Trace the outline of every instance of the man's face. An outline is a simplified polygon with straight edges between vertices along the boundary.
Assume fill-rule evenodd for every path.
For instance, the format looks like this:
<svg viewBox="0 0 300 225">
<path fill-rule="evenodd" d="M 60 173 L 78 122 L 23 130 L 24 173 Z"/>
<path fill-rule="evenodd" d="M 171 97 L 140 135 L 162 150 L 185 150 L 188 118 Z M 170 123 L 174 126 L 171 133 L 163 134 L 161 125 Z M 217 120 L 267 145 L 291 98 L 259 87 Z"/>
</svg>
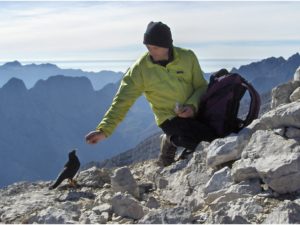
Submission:
<svg viewBox="0 0 300 225">
<path fill-rule="evenodd" d="M 168 58 L 168 53 L 169 49 L 167 48 L 160 47 L 158 46 L 150 45 L 146 45 L 147 49 L 148 49 L 149 53 L 152 57 L 154 61 L 167 60 Z"/>
</svg>

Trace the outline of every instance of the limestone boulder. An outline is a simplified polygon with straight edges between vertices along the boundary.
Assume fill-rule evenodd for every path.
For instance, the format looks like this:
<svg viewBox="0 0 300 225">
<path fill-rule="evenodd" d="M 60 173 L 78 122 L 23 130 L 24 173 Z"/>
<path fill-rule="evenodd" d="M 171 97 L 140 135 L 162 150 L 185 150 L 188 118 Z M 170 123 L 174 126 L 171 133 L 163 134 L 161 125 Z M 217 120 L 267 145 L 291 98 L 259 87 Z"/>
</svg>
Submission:
<svg viewBox="0 0 300 225">
<path fill-rule="evenodd" d="M 296 101 L 300 99 L 300 87 L 299 87 L 295 89 L 292 93 L 289 98 L 291 102 L 292 102 Z"/>
<path fill-rule="evenodd" d="M 300 66 L 299 66 L 294 75 L 294 81 L 300 81 Z"/>
<path fill-rule="evenodd" d="M 98 188 L 102 188 L 106 183 L 110 183 L 110 174 L 109 170 L 105 169 L 100 169 L 96 167 L 93 167 L 86 170 L 80 172 L 77 179 L 78 184 L 81 185 L 88 187 Z"/>
<path fill-rule="evenodd" d="M 126 217 L 137 220 L 142 218 L 144 215 L 144 211 L 142 206 L 140 202 L 133 198 L 130 194 L 126 194 L 119 192 L 115 194 L 112 199 L 112 206 L 113 212 L 122 217 Z"/>
<path fill-rule="evenodd" d="M 156 210 L 150 212 L 142 218 L 139 222 L 139 224 L 183 224 L 192 223 L 193 221 L 193 217 L 191 212 L 189 209 L 182 207 L 174 207 L 176 208 L 162 209 Z"/>
<path fill-rule="evenodd" d="M 294 80 L 280 85 L 272 89 L 272 95 L 271 108 L 273 109 L 280 105 L 290 103 L 290 96 L 295 90 L 297 88 L 300 86 L 300 81 L 296 81 Z"/>
<path fill-rule="evenodd" d="M 111 179 L 112 190 L 115 192 L 120 192 L 124 193 L 127 192 L 131 194 L 133 196 L 137 198 L 141 197 L 140 196 L 138 185 L 131 172 L 129 168 L 127 167 L 122 167 L 117 169 L 116 169 Z"/>
<path fill-rule="evenodd" d="M 288 139 L 276 134 L 272 131 L 262 131 L 262 130 L 254 133 L 249 143 L 244 150 L 242 157 L 242 159 L 233 164 L 232 172 L 232 176 L 235 181 L 246 180 L 252 178 L 258 177 L 261 179 L 270 187 L 275 191 L 279 193 L 287 193 L 296 191 L 300 189 L 300 172 L 299 168 L 300 162 L 300 147 L 298 142 L 293 139 Z"/>
<path fill-rule="evenodd" d="M 299 224 L 300 222 L 300 205 L 294 202 L 287 200 L 286 200 L 271 212 L 264 221 L 263 223 L 270 224 Z"/>
</svg>

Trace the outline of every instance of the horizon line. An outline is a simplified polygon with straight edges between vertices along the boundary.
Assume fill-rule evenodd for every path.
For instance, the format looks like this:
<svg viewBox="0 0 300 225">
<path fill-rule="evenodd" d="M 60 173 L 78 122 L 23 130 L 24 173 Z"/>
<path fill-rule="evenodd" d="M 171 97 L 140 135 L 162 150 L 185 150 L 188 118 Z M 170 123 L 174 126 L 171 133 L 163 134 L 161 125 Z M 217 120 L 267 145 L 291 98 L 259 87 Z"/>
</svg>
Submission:
<svg viewBox="0 0 300 225">
<path fill-rule="evenodd" d="M 0 60 L 0 63 L 5 63 L 16 62 L 128 62 L 137 60 L 135 59 L 96 59 L 86 60 L 74 59 L 76 60 L 69 59 L 59 60 L 45 59 L 41 59 L 19 60 L 15 59 L 13 60 Z M 251 60 L 255 60 L 266 59 L 264 58 L 198 58 L 198 60 L 203 61 L 236 61 Z M 269 58 L 274 57 L 276 56 L 270 56 L 266 58 Z M 281 57 L 285 58 L 282 56 L 278 56 L 280 57 L 276 57 L 277 58 Z"/>
</svg>

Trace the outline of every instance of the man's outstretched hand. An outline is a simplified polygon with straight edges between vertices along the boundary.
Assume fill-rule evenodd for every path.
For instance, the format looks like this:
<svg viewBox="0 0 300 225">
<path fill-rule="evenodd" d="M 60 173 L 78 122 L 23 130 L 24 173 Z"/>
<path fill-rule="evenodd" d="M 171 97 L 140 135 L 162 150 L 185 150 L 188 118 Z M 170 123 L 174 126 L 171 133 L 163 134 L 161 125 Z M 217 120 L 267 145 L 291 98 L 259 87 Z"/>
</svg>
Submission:
<svg viewBox="0 0 300 225">
<path fill-rule="evenodd" d="M 92 131 L 88 133 L 85 137 L 87 143 L 90 144 L 96 144 L 101 141 L 105 139 L 106 138 L 105 134 L 101 131 Z"/>
</svg>

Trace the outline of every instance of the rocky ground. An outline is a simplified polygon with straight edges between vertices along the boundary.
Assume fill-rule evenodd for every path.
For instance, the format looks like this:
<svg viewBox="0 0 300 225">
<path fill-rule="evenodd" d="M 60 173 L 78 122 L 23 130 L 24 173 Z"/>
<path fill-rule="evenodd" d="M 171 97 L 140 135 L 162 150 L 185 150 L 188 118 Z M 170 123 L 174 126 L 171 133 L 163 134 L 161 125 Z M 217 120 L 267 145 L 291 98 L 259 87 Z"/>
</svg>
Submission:
<svg viewBox="0 0 300 225">
<path fill-rule="evenodd" d="M 297 192 L 285 194 L 279 194 L 275 192 L 265 191 L 260 179 L 252 179 L 236 183 L 232 182 L 231 170 L 228 166 L 216 171 L 206 167 L 205 153 L 203 149 L 206 144 L 201 145 L 190 159 L 180 161 L 164 169 L 155 166 L 154 161 L 148 161 L 125 167 L 108 170 L 94 167 L 80 173 L 78 177 L 78 187 L 72 188 L 65 183 L 55 190 L 48 191 L 50 182 L 29 183 L 25 182 L 12 185 L 0 191 L 0 219 L 2 223 L 300 223 L 300 196 Z"/>
<path fill-rule="evenodd" d="M 201 142 L 194 153 L 190 155 L 188 159 L 178 161 L 170 166 L 163 168 L 156 166 L 155 160 L 150 160 L 133 164 L 129 166 L 106 169 L 94 167 L 81 171 L 77 178 L 78 184 L 76 188 L 71 188 L 65 183 L 55 190 L 47 190 L 51 182 L 17 183 L 0 190 L 0 223 L 7 223 L 179 223 L 300 223 L 300 81 L 293 81 L 273 89 L 272 98 L 272 109 L 240 132 L 221 139 L 217 139 L 211 143 Z"/>
</svg>

